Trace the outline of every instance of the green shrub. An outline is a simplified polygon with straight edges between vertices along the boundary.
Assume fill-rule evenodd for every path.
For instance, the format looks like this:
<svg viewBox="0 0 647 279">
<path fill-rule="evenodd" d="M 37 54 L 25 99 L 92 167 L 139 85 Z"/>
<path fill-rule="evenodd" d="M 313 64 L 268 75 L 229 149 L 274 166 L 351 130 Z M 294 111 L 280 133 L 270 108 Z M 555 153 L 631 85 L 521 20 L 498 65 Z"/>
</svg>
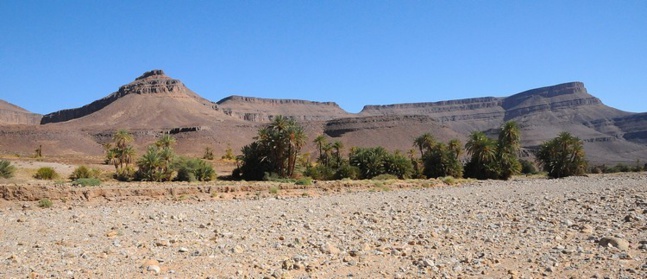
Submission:
<svg viewBox="0 0 647 279">
<path fill-rule="evenodd" d="M 521 164 L 521 173 L 524 174 L 537 174 L 537 170 L 534 164 L 531 162 L 527 160 L 522 160 L 524 159 L 520 160 L 519 160 Z"/>
<path fill-rule="evenodd" d="M 34 177 L 37 179 L 48 180 L 52 180 L 58 178 L 58 175 L 54 169 L 50 167 L 42 167 L 38 169 Z"/>
<path fill-rule="evenodd" d="M 456 179 L 454 177 L 450 176 L 446 176 L 441 179 L 443 182 L 444 183 L 448 185 L 452 185 L 457 183 Z"/>
<path fill-rule="evenodd" d="M 11 165 L 11 164 L 9 161 L 5 160 L 0 160 L 0 177 L 5 178 L 9 178 L 13 177 L 15 171 L 15 167 Z"/>
<path fill-rule="evenodd" d="M 308 166 L 304 172 L 303 174 L 317 180 L 330 180 L 334 179 L 335 174 L 335 170 L 330 166 L 327 166 L 323 164 L 319 164 L 315 166 Z"/>
<path fill-rule="evenodd" d="M 125 166 L 122 168 L 117 169 L 117 170 L 114 175 L 114 178 L 119 181 L 131 181 L 134 179 L 136 171 L 135 170 L 132 166 Z"/>
<path fill-rule="evenodd" d="M 78 178 L 72 182 L 72 186 L 84 186 L 82 187 L 89 186 L 98 186 L 101 184 L 101 180 L 100 180 L 96 178 Z"/>
<path fill-rule="evenodd" d="M 312 178 L 308 177 L 304 177 L 299 179 L 294 183 L 297 185 L 312 185 Z"/>
<path fill-rule="evenodd" d="M 276 186 L 272 186 L 269 188 L 269 192 L 272 194 L 278 194 L 279 190 L 280 189 Z"/>
<path fill-rule="evenodd" d="M 335 179 L 349 179 L 354 180 L 359 179 L 360 175 L 360 171 L 358 167 L 352 166 L 347 162 L 345 161 L 337 170 L 335 174 Z"/>
<path fill-rule="evenodd" d="M 53 202 L 47 198 L 42 198 L 44 199 L 39 200 L 38 205 L 39 207 L 44 208 L 50 208 L 53 204 Z"/>
<path fill-rule="evenodd" d="M 370 179 L 381 174 L 391 174 L 396 176 L 399 178 L 409 178 L 413 172 L 413 166 L 408 158 L 398 153 L 391 154 L 382 147 L 376 147 L 374 148 L 354 148 L 349 155 L 349 162 L 351 166 L 356 167 L 359 171 L 359 177 L 363 179 Z"/>
<path fill-rule="evenodd" d="M 75 180 L 85 178 L 98 178 L 100 175 L 100 170 L 96 169 L 95 168 L 91 169 L 83 165 L 78 167 L 74 170 L 70 176 L 70 180 Z"/>
<path fill-rule="evenodd" d="M 174 167 L 177 171 L 176 181 L 186 181 L 190 182 L 195 181 L 210 181 L 216 178 L 216 174 L 215 171 L 211 165 L 205 161 L 201 159 L 193 159 L 181 158 L 175 163 Z"/>
<path fill-rule="evenodd" d="M 424 154 L 422 159 L 424 164 L 423 174 L 428 178 L 435 178 L 448 176 L 461 177 L 463 176 L 463 166 L 458 157 L 459 153 L 454 149 L 443 143 L 436 143 L 426 152 Z"/>
</svg>

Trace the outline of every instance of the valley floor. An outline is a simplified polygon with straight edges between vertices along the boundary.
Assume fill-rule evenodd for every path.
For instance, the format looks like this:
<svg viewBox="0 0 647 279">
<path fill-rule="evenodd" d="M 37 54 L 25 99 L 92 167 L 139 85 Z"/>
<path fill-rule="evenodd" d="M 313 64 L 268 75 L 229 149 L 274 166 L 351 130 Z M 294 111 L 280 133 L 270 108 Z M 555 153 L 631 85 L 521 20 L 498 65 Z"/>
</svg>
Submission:
<svg viewBox="0 0 647 279">
<path fill-rule="evenodd" d="M 80 199 L 56 200 L 51 208 L 40 208 L 35 201 L 4 201 L 0 209 L 0 278 L 46 277 L 67 278 L 136 278 L 147 277 L 170 278 L 526 278 L 546 277 L 551 278 L 647 278 L 647 173 L 615 174 L 553 180 L 518 178 L 511 181 L 469 181 L 459 186 L 447 186 L 376 190 L 374 184 L 365 191 L 340 190 L 303 194 L 306 188 L 294 190 L 296 195 L 263 195 L 242 199 L 226 199 L 211 195 L 188 198 L 137 199 L 97 198 L 93 202 Z"/>
</svg>

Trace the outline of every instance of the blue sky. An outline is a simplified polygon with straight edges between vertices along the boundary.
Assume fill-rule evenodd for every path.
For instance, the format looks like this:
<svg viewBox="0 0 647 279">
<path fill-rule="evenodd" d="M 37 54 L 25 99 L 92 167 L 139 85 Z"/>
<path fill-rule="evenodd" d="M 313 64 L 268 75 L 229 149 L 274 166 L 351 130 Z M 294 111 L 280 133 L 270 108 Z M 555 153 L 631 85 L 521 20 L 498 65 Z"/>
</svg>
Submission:
<svg viewBox="0 0 647 279">
<path fill-rule="evenodd" d="M 435 101 L 486 96 L 506 96 L 530 89 L 572 81 L 583 81 L 590 92 L 606 104 L 626 111 L 647 112 L 647 1 L 159 1 L 52 1 L 2 0 L 0 4 L 0 98 L 37 113 L 49 113 L 62 109 L 78 107 L 110 94 L 148 70 L 161 69 L 207 99 L 217 101 L 229 95 L 333 101 L 349 112 L 359 112 L 364 105 Z"/>
</svg>

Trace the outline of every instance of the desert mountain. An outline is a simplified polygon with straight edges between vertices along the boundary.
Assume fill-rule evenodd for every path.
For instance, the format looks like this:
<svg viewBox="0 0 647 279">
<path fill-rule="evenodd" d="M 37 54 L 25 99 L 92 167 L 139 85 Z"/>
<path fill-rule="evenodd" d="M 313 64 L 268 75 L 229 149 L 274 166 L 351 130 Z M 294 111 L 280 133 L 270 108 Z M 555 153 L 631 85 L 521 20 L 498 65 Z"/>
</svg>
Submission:
<svg viewBox="0 0 647 279">
<path fill-rule="evenodd" d="M 41 124 L 65 122 L 66 125 L 84 128 L 119 129 L 168 129 L 194 127 L 199 127 L 215 121 L 232 120 L 235 119 L 217 110 L 217 105 L 201 97 L 189 89 L 180 81 L 166 76 L 162 70 L 154 70 L 145 73 L 134 81 L 119 88 L 119 90 L 101 99 L 80 108 L 63 110 L 43 116 Z"/>
<path fill-rule="evenodd" d="M 542 142 L 552 138 L 563 131 L 567 131 L 586 141 L 585 147 L 592 162 L 617 162 L 647 158 L 647 149 L 645 137 L 647 133 L 647 116 L 629 113 L 606 106 L 597 98 L 589 94 L 581 81 L 561 84 L 529 90 L 506 97 L 486 97 L 428 103 L 418 103 L 375 106 L 366 106 L 359 115 L 381 116 L 396 115 L 424 115 L 438 120 L 444 125 L 465 136 L 473 131 L 489 131 L 492 136 L 497 133 L 496 129 L 506 121 L 516 121 L 521 126 L 524 147 L 534 149 Z"/>
<path fill-rule="evenodd" d="M 522 144 L 526 151 L 536 149 L 541 142 L 552 138 L 562 131 L 567 131 L 584 140 L 589 160 L 595 163 L 635 162 L 647 160 L 647 113 L 636 114 L 622 111 L 606 106 L 597 98 L 588 93 L 582 82 L 573 82 L 533 89 L 506 97 L 487 97 L 445 101 L 373 106 L 367 106 L 358 114 L 348 113 L 332 102 L 315 102 L 303 100 L 270 99 L 236 96 L 227 97 L 215 103 L 201 97 L 189 89 L 180 81 L 166 76 L 162 70 L 153 70 L 144 74 L 105 97 L 80 108 L 63 110 L 43 116 L 39 126 L 6 126 L 13 123 L 34 124 L 41 118 L 20 118 L 7 113 L 30 114 L 17 107 L 0 102 L 0 127 L 0 153 L 30 152 L 39 145 L 55 154 L 63 155 L 72 154 L 101 155 L 101 144 L 108 142 L 113 132 L 119 129 L 127 129 L 134 133 L 140 150 L 164 133 L 173 133 L 178 140 L 177 151 L 190 155 L 198 155 L 208 146 L 219 152 L 230 146 L 235 152 L 253 140 L 257 130 L 278 114 L 297 119 L 305 128 L 310 139 L 324 133 L 332 140 L 340 140 L 347 146 L 383 146 L 389 149 L 407 150 L 411 148 L 413 138 L 428 131 L 441 141 L 457 138 L 464 142 L 471 131 L 483 131 L 495 137 L 499 127 L 506 121 L 513 120 L 518 122 L 522 130 Z M 314 144 L 308 142 L 306 149 L 314 154 Z"/>
<path fill-rule="evenodd" d="M 0 99 L 0 125 L 21 125 L 19 124 L 28 125 L 39 124 L 42 116 L 38 114 L 32 113 L 20 107 L 7 102 Z"/>
</svg>

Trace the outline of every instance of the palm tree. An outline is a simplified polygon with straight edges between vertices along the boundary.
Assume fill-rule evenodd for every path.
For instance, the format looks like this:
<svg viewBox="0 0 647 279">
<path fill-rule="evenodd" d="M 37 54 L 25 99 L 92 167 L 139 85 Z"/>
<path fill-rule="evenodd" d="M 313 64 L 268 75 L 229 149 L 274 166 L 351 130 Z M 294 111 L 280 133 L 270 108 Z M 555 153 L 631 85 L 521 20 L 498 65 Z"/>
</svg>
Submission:
<svg viewBox="0 0 647 279">
<path fill-rule="evenodd" d="M 473 132 L 469 137 L 469 139 L 465 146 L 465 148 L 472 157 L 473 161 L 481 163 L 493 161 L 495 157 L 495 143 L 482 132 Z"/>
<path fill-rule="evenodd" d="M 424 134 L 414 139 L 414 146 L 418 147 L 421 155 L 421 157 L 423 157 L 425 152 L 431 150 L 431 149 L 435 144 L 435 138 L 429 133 L 424 133 Z"/>
<path fill-rule="evenodd" d="M 306 136 L 304 131 L 302 127 L 297 125 L 292 125 L 287 129 L 289 145 L 288 154 L 288 163 L 287 176 L 292 176 L 295 168 L 298 155 L 306 140 Z"/>
<path fill-rule="evenodd" d="M 313 142 L 314 143 L 318 146 L 319 152 L 319 161 L 323 161 L 323 145 L 324 147 L 327 143 L 327 140 L 325 136 L 324 135 L 320 135 L 316 137 Z"/>
<path fill-rule="evenodd" d="M 469 137 L 469 139 L 465 146 L 467 153 L 472 157 L 466 167 L 466 175 L 480 179 L 496 178 L 498 171 L 497 172 L 498 167 L 496 164 L 496 143 L 482 132 L 473 132 Z"/>
<path fill-rule="evenodd" d="M 587 163 L 583 146 L 583 142 L 578 138 L 571 135 L 570 133 L 562 132 L 555 138 L 542 144 L 537 154 L 537 158 L 545 171 L 547 171 L 549 177 L 556 178 L 565 177 L 575 175 L 583 175 L 586 168 Z"/>
<path fill-rule="evenodd" d="M 170 148 L 176 143 L 176 139 L 172 136 L 168 134 L 164 134 L 160 139 L 159 138 L 155 144 L 157 147 L 164 148 Z"/>
<path fill-rule="evenodd" d="M 499 178 L 507 180 L 515 174 L 521 173 L 521 164 L 518 159 L 518 155 L 521 145 L 520 130 L 516 122 L 512 121 L 507 121 L 502 127 L 499 136 L 497 146 L 497 159 L 500 170 Z"/>
<path fill-rule="evenodd" d="M 116 148 L 122 149 L 126 147 L 128 143 L 132 142 L 133 140 L 133 136 L 128 131 L 121 129 L 116 132 L 113 136 L 113 140 L 115 143 Z"/>
<path fill-rule="evenodd" d="M 331 156 L 331 152 L 333 148 L 331 144 L 329 143 L 327 143 L 327 144 L 323 146 L 323 155 L 324 162 L 323 160 L 324 165 L 328 166 L 329 164 L 329 159 Z"/>
<path fill-rule="evenodd" d="M 342 150 L 344 146 L 342 142 L 340 141 L 336 141 L 332 144 L 332 148 L 335 150 L 335 154 L 336 160 L 338 165 L 341 164 L 341 150 Z"/>
<path fill-rule="evenodd" d="M 448 147 L 450 151 L 452 151 L 456 159 L 458 159 L 462 154 L 463 149 L 462 148 L 462 143 L 457 139 L 453 139 L 448 142 Z"/>
<path fill-rule="evenodd" d="M 137 162 L 139 168 L 139 172 L 143 177 L 145 179 L 152 181 L 160 181 L 162 176 L 160 176 L 162 165 L 162 156 L 160 156 L 157 146 L 150 146 L 147 150 Z"/>
</svg>

